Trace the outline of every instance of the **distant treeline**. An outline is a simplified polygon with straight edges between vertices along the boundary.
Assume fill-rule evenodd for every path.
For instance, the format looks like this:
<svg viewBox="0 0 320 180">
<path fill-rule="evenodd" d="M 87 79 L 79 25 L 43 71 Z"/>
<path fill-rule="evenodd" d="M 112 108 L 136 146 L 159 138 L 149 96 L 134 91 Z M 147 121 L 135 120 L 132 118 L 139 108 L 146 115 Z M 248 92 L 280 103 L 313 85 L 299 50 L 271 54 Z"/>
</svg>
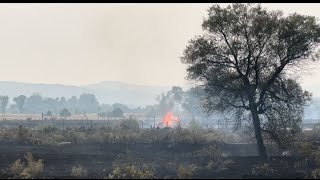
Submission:
<svg viewBox="0 0 320 180">
<path fill-rule="evenodd" d="M 111 105 L 107 104 L 100 104 L 94 94 L 85 93 L 81 94 L 79 98 L 73 96 L 68 99 L 64 97 L 50 98 L 52 97 L 43 97 L 38 93 L 34 93 L 29 97 L 22 95 L 13 98 L 14 104 L 8 106 L 9 98 L 8 96 L 0 96 L 0 104 L 2 113 L 10 112 L 8 113 L 29 113 L 33 114 L 38 113 L 44 113 L 57 114 L 61 113 L 65 108 L 72 114 L 77 114 L 96 113 L 103 112 L 110 113 L 115 110 L 120 108 L 122 111 L 129 112 L 137 112 L 141 111 L 141 108 L 135 108 L 131 109 L 127 106 L 122 104 L 116 103 Z"/>
<path fill-rule="evenodd" d="M 195 88 L 192 88 L 187 91 L 183 91 L 181 87 L 174 86 L 170 91 L 162 94 L 157 98 L 158 102 L 157 104 L 151 105 L 144 107 L 129 108 L 127 105 L 118 103 L 110 104 L 100 104 L 94 94 L 85 93 L 81 94 L 80 97 L 73 96 L 69 98 L 61 97 L 54 98 L 48 97 L 43 97 L 38 93 L 34 93 L 30 96 L 21 95 L 13 98 L 14 104 L 8 105 L 9 99 L 11 97 L 5 96 L 0 96 L 0 105 L 2 113 L 29 113 L 33 114 L 37 113 L 52 114 L 60 114 L 66 110 L 72 114 L 77 114 L 96 113 L 102 116 L 121 116 L 125 113 L 138 113 L 152 116 L 161 115 L 168 111 L 172 111 L 187 112 L 193 115 L 198 114 L 201 110 L 199 90 Z"/>
</svg>

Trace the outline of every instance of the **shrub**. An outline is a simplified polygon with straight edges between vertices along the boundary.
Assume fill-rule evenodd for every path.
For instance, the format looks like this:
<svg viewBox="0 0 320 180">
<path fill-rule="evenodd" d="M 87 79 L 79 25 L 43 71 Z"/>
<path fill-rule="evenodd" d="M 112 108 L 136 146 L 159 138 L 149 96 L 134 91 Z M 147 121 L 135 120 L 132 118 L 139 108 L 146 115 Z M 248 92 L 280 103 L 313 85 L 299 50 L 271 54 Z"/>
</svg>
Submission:
<svg viewBox="0 0 320 180">
<path fill-rule="evenodd" d="M 25 155 L 25 159 L 27 160 L 27 166 L 24 170 L 30 178 L 34 178 L 39 177 L 42 172 L 43 172 L 43 168 L 44 166 L 42 160 L 42 159 L 37 160 L 39 161 L 34 161 L 33 158 L 32 153 L 27 153 L 27 155 Z"/>
<path fill-rule="evenodd" d="M 10 166 L 10 171 L 12 175 L 13 173 L 14 177 L 15 178 L 19 177 L 25 167 L 24 163 L 21 163 L 21 160 L 19 159 L 17 160 Z"/>
<path fill-rule="evenodd" d="M 126 131 L 131 130 L 135 131 L 139 130 L 139 124 L 137 120 L 131 119 L 132 120 L 123 119 L 125 120 L 121 120 L 120 123 L 120 129 Z"/>
<path fill-rule="evenodd" d="M 188 129 L 184 129 L 179 127 L 171 131 L 172 135 L 169 135 L 169 136 L 174 138 L 174 140 L 178 143 L 193 143 L 194 141 L 193 142 L 193 137 L 191 131 Z"/>
<path fill-rule="evenodd" d="M 179 179 L 191 179 L 192 177 L 192 168 L 189 166 L 185 166 L 180 164 L 178 167 L 177 171 L 177 175 Z"/>
<path fill-rule="evenodd" d="M 87 170 L 81 166 L 77 166 L 79 167 L 73 167 L 71 172 L 71 176 L 78 177 L 83 177 L 87 176 Z"/>
<path fill-rule="evenodd" d="M 302 155 L 308 163 L 308 165 L 311 165 L 311 167 L 316 168 L 320 168 L 320 151 L 319 153 L 318 148 L 311 143 L 309 142 L 298 143 L 298 154 Z"/>
<path fill-rule="evenodd" d="M 46 136 L 42 139 L 41 144 L 51 146 L 57 146 L 59 142 L 63 141 L 63 137 L 64 138 L 62 135 L 58 134 L 53 134 L 50 136 Z"/>
<path fill-rule="evenodd" d="M 210 160 L 207 165 L 206 168 L 210 170 L 215 169 L 218 165 L 218 163 L 213 161 L 214 160 Z"/>
<path fill-rule="evenodd" d="M 210 145 L 207 147 L 205 147 L 197 153 L 201 154 L 200 155 L 207 159 L 215 161 L 219 161 L 221 158 L 221 152 L 217 147 L 216 145 Z"/>
<path fill-rule="evenodd" d="M 150 166 L 148 166 L 145 168 L 139 168 L 135 165 L 127 163 L 122 164 L 118 163 L 114 163 L 112 172 L 111 173 L 107 178 L 110 179 L 151 179 L 155 178 L 154 173 Z"/>
<path fill-rule="evenodd" d="M 307 142 L 302 142 L 304 143 L 299 143 L 298 146 L 298 153 L 305 157 L 307 157 L 311 155 L 312 151 L 313 148 L 311 143 Z"/>
<path fill-rule="evenodd" d="M 204 131 L 203 135 L 205 140 L 207 143 L 218 142 L 223 142 L 228 143 L 233 142 L 235 141 L 234 137 L 229 134 L 221 132 L 218 132 L 211 129 Z"/>
<path fill-rule="evenodd" d="M 232 164 L 234 164 L 234 161 L 230 160 L 223 160 L 225 161 L 221 161 L 220 166 L 221 169 L 225 170 L 229 169 Z"/>
<path fill-rule="evenodd" d="M 214 170 L 228 170 L 230 167 L 234 162 L 231 160 L 215 160 L 217 161 L 210 160 L 207 165 L 206 168 L 211 171 Z"/>
<path fill-rule="evenodd" d="M 21 160 L 19 159 L 14 162 L 10 167 L 10 170 L 11 172 L 14 176 L 14 178 L 21 178 L 28 179 L 39 178 L 41 174 L 43 171 L 43 164 L 42 159 L 35 161 L 33 159 L 32 153 L 27 153 L 27 155 L 25 155 L 25 159 L 27 160 L 27 165 L 26 167 L 24 163 L 21 163 Z"/>
<path fill-rule="evenodd" d="M 269 176 L 273 174 L 276 171 L 270 167 L 269 168 L 269 164 L 265 163 L 261 165 L 255 165 L 252 169 L 252 174 L 255 175 Z"/>
<path fill-rule="evenodd" d="M 320 177 L 320 169 L 318 168 L 316 169 L 314 169 L 311 173 L 312 178 L 317 179 L 319 179 Z"/>
<path fill-rule="evenodd" d="M 310 164 L 311 162 L 311 166 L 315 167 L 320 168 L 320 152 L 318 151 L 312 151 L 310 155 L 308 156 L 309 162 Z"/>
<path fill-rule="evenodd" d="M 52 133 L 58 133 L 59 131 L 59 129 L 54 126 L 50 125 L 46 125 L 41 127 L 40 126 L 39 131 L 45 134 Z"/>
<path fill-rule="evenodd" d="M 301 171 L 302 170 L 306 169 L 308 165 L 308 162 L 305 160 L 302 160 L 294 162 L 294 168 L 295 168 Z"/>
<path fill-rule="evenodd" d="M 18 133 L 15 131 L 17 129 L 7 129 L 3 128 L 2 130 L 1 128 L 1 138 L 4 140 L 15 140 L 17 136 L 16 134 Z"/>
<path fill-rule="evenodd" d="M 32 133 L 30 130 L 31 129 L 26 128 L 21 125 L 20 125 L 18 129 L 18 132 L 17 137 L 19 142 L 22 143 L 26 143 L 29 139 L 31 137 Z"/>
</svg>

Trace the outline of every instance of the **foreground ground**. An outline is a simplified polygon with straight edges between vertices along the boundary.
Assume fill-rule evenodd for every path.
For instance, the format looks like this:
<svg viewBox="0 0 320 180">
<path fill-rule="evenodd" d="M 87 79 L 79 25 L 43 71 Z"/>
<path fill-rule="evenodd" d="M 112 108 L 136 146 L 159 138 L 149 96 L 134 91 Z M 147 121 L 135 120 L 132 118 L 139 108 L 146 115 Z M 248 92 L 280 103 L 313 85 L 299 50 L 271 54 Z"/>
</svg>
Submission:
<svg viewBox="0 0 320 180">
<path fill-rule="evenodd" d="M 133 120 L 122 120 L 115 125 L 106 127 L 70 128 L 60 129 L 51 125 L 47 125 L 36 127 L 25 127 L 21 125 L 14 127 L 4 127 L 0 129 L 0 178 L 110 178 L 114 179 L 119 178 L 123 179 L 136 178 L 168 178 L 172 179 L 183 178 L 245 178 L 320 178 L 320 157 L 319 146 L 320 128 L 315 128 L 311 131 L 304 132 L 293 142 L 288 147 L 286 151 L 279 149 L 278 145 L 269 141 L 265 141 L 268 154 L 268 159 L 263 160 L 257 156 L 257 149 L 250 135 L 220 131 L 213 129 L 204 129 L 196 125 L 191 125 L 187 128 L 159 128 L 141 129 L 138 122 Z"/>
<path fill-rule="evenodd" d="M 29 145 L 6 144 L 2 143 L 0 146 L 0 160 L 1 178 L 8 178 L 12 177 L 8 171 L 8 167 L 18 158 L 22 159 L 27 152 L 32 152 L 35 159 L 43 159 L 44 167 L 43 177 L 48 178 L 76 178 L 70 175 L 73 167 L 80 165 L 87 169 L 87 178 L 105 178 L 112 170 L 112 165 L 114 161 L 122 155 L 128 155 L 130 151 L 130 156 L 136 161 L 153 164 L 155 169 L 155 176 L 159 178 L 178 178 L 177 173 L 177 168 L 178 164 L 201 164 L 201 158 L 197 158 L 187 155 L 187 151 L 182 153 L 181 150 L 169 148 L 167 145 L 135 144 L 131 145 L 119 144 L 110 144 L 100 145 L 96 144 L 76 145 L 72 145 L 61 147 L 49 147 Z M 265 162 L 278 171 L 273 177 L 280 178 L 304 178 L 304 174 L 293 171 L 293 167 L 295 159 L 287 157 L 271 157 L 268 161 L 263 161 L 259 158 L 255 156 L 235 156 L 222 158 L 234 161 L 227 169 L 218 171 L 200 170 L 192 174 L 192 178 L 262 178 L 267 176 L 259 176 L 252 175 L 252 169 L 255 165 L 264 163 Z M 189 148 L 187 144 L 185 147 L 178 148 L 194 150 L 198 148 Z M 180 156 L 184 153 L 184 157 Z"/>
</svg>

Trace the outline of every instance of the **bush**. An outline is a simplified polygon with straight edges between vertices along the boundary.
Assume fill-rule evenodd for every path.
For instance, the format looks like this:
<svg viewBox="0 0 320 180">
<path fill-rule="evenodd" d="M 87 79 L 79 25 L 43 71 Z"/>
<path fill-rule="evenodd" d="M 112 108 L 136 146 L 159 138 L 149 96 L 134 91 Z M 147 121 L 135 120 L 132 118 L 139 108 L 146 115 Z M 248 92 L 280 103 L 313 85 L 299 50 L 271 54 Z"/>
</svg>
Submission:
<svg viewBox="0 0 320 180">
<path fill-rule="evenodd" d="M 17 132 L 15 130 L 17 129 L 12 129 L 14 130 L 6 128 L 2 128 L 0 134 L 1 132 L 1 139 L 4 140 L 9 140 L 13 141 L 11 140 L 16 140 L 17 136 Z"/>
<path fill-rule="evenodd" d="M 19 177 L 22 172 L 24 169 L 25 167 L 23 162 L 22 164 L 20 159 L 17 160 L 11 165 L 9 169 L 10 169 L 11 174 L 15 175 L 14 176 L 14 178 L 15 178 Z"/>
<path fill-rule="evenodd" d="M 269 168 L 269 164 L 265 163 L 261 165 L 255 165 L 252 169 L 252 174 L 255 175 L 266 176 L 270 176 L 276 171 L 270 167 Z"/>
<path fill-rule="evenodd" d="M 320 168 L 320 153 L 317 149 L 317 151 L 312 151 L 310 155 L 309 155 L 307 159 L 309 159 L 309 162 L 312 167 Z"/>
<path fill-rule="evenodd" d="M 218 149 L 216 145 L 209 145 L 208 147 L 204 147 L 203 149 L 198 152 L 201 156 L 209 160 L 218 161 L 221 159 L 221 154 L 222 154 L 220 150 Z"/>
<path fill-rule="evenodd" d="M 298 153 L 305 157 L 307 157 L 311 155 L 312 151 L 313 148 L 311 143 L 307 142 L 302 142 L 304 143 L 299 143 L 298 146 Z"/>
<path fill-rule="evenodd" d="M 316 146 L 309 142 L 298 143 L 298 154 L 305 158 L 306 161 L 308 166 L 311 166 L 311 168 L 320 168 L 320 153 L 317 147 L 318 146 Z"/>
<path fill-rule="evenodd" d="M 19 159 L 14 162 L 10 167 L 10 170 L 11 172 L 14 176 L 14 178 L 21 178 L 28 179 L 39 178 L 43 170 L 44 165 L 43 164 L 42 159 L 35 161 L 33 159 L 32 153 L 27 153 L 27 155 L 25 155 L 25 159 L 27 160 L 27 165 L 26 167 L 24 163 L 21 163 L 21 160 Z"/>
<path fill-rule="evenodd" d="M 311 173 L 311 177 L 315 179 L 319 179 L 320 177 L 320 169 L 318 168 L 316 169 L 314 169 Z"/>
<path fill-rule="evenodd" d="M 193 175 L 192 170 L 193 169 L 189 166 L 185 166 L 180 164 L 178 167 L 177 171 L 177 175 L 179 179 L 191 179 L 192 177 L 192 173 Z"/>
<path fill-rule="evenodd" d="M 215 169 L 218 167 L 218 163 L 213 161 L 214 160 L 210 160 L 207 165 L 206 168 L 210 170 Z"/>
<path fill-rule="evenodd" d="M 33 158 L 32 153 L 27 153 L 27 155 L 25 155 L 25 159 L 27 160 L 27 166 L 24 170 L 28 176 L 26 177 L 35 178 L 39 177 L 42 172 L 43 172 L 43 168 L 44 166 L 42 160 L 42 159 L 37 160 L 39 161 L 34 161 Z"/>
<path fill-rule="evenodd" d="M 228 133 L 229 134 L 222 132 L 218 132 L 211 129 L 210 129 L 208 130 L 207 130 L 203 132 L 202 133 L 206 142 L 209 143 L 215 142 L 219 142 L 230 143 L 235 141 L 234 135 L 233 137 L 232 135 Z"/>
<path fill-rule="evenodd" d="M 137 120 L 131 120 L 123 119 L 125 120 L 121 120 L 120 123 L 120 129 L 126 131 L 131 130 L 135 131 L 139 130 L 139 124 Z"/>
<path fill-rule="evenodd" d="M 32 137 L 32 133 L 30 129 L 28 128 L 26 128 L 21 125 L 18 128 L 18 132 L 17 137 L 19 142 L 22 143 L 27 143 L 28 140 L 29 142 L 31 135 Z"/>
<path fill-rule="evenodd" d="M 56 127 L 51 125 L 45 125 L 40 127 L 39 126 L 39 131 L 40 131 L 45 134 L 52 133 L 58 133 L 59 131 L 60 130 Z"/>
<path fill-rule="evenodd" d="M 206 168 L 209 170 L 228 170 L 230 167 L 234 162 L 231 160 L 218 160 L 216 161 L 210 160 L 207 165 Z"/>
<path fill-rule="evenodd" d="M 135 165 L 128 163 L 121 164 L 117 162 L 115 163 L 114 163 L 112 172 L 111 173 L 107 178 L 110 179 L 151 179 L 155 178 L 153 169 L 149 166 L 148 166 L 145 168 L 139 168 Z"/>
<path fill-rule="evenodd" d="M 86 177 L 87 175 L 87 170 L 81 166 L 77 166 L 79 167 L 73 167 L 71 172 L 71 176 L 78 177 Z"/>
<path fill-rule="evenodd" d="M 232 164 L 234 164 L 234 161 L 230 160 L 223 160 L 225 161 L 221 161 L 220 168 L 221 166 L 221 169 L 225 170 L 229 169 Z"/>
<path fill-rule="evenodd" d="M 173 130 L 172 129 L 172 134 L 173 136 L 169 135 L 174 138 L 174 140 L 178 143 L 194 143 L 193 139 L 194 137 L 189 129 L 184 129 L 179 127 L 177 128 Z"/>
</svg>

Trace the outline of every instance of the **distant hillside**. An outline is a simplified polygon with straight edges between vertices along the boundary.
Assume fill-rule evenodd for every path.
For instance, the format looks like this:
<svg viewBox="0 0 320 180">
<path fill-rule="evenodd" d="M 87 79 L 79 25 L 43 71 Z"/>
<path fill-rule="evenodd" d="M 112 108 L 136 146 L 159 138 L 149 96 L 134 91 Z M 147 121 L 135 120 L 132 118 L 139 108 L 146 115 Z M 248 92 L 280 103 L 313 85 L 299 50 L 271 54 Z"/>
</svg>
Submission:
<svg viewBox="0 0 320 180">
<path fill-rule="evenodd" d="M 91 93 L 95 95 L 100 103 L 112 104 L 117 102 L 133 106 L 145 105 L 152 104 L 156 103 L 156 96 L 171 89 L 171 87 L 159 86 L 149 86 L 135 85 L 119 82 L 111 82 L 107 81 L 99 83 L 82 86 L 61 85 L 57 84 L 38 84 L 30 83 L 8 82 L 0 81 L 0 95 L 7 95 L 10 97 L 10 101 L 12 102 L 12 98 L 22 94 L 28 96 L 32 95 L 32 93 L 36 92 L 40 93 L 44 97 L 59 97 L 63 96 L 67 98 L 74 96 L 78 97 L 83 93 Z"/>
</svg>

